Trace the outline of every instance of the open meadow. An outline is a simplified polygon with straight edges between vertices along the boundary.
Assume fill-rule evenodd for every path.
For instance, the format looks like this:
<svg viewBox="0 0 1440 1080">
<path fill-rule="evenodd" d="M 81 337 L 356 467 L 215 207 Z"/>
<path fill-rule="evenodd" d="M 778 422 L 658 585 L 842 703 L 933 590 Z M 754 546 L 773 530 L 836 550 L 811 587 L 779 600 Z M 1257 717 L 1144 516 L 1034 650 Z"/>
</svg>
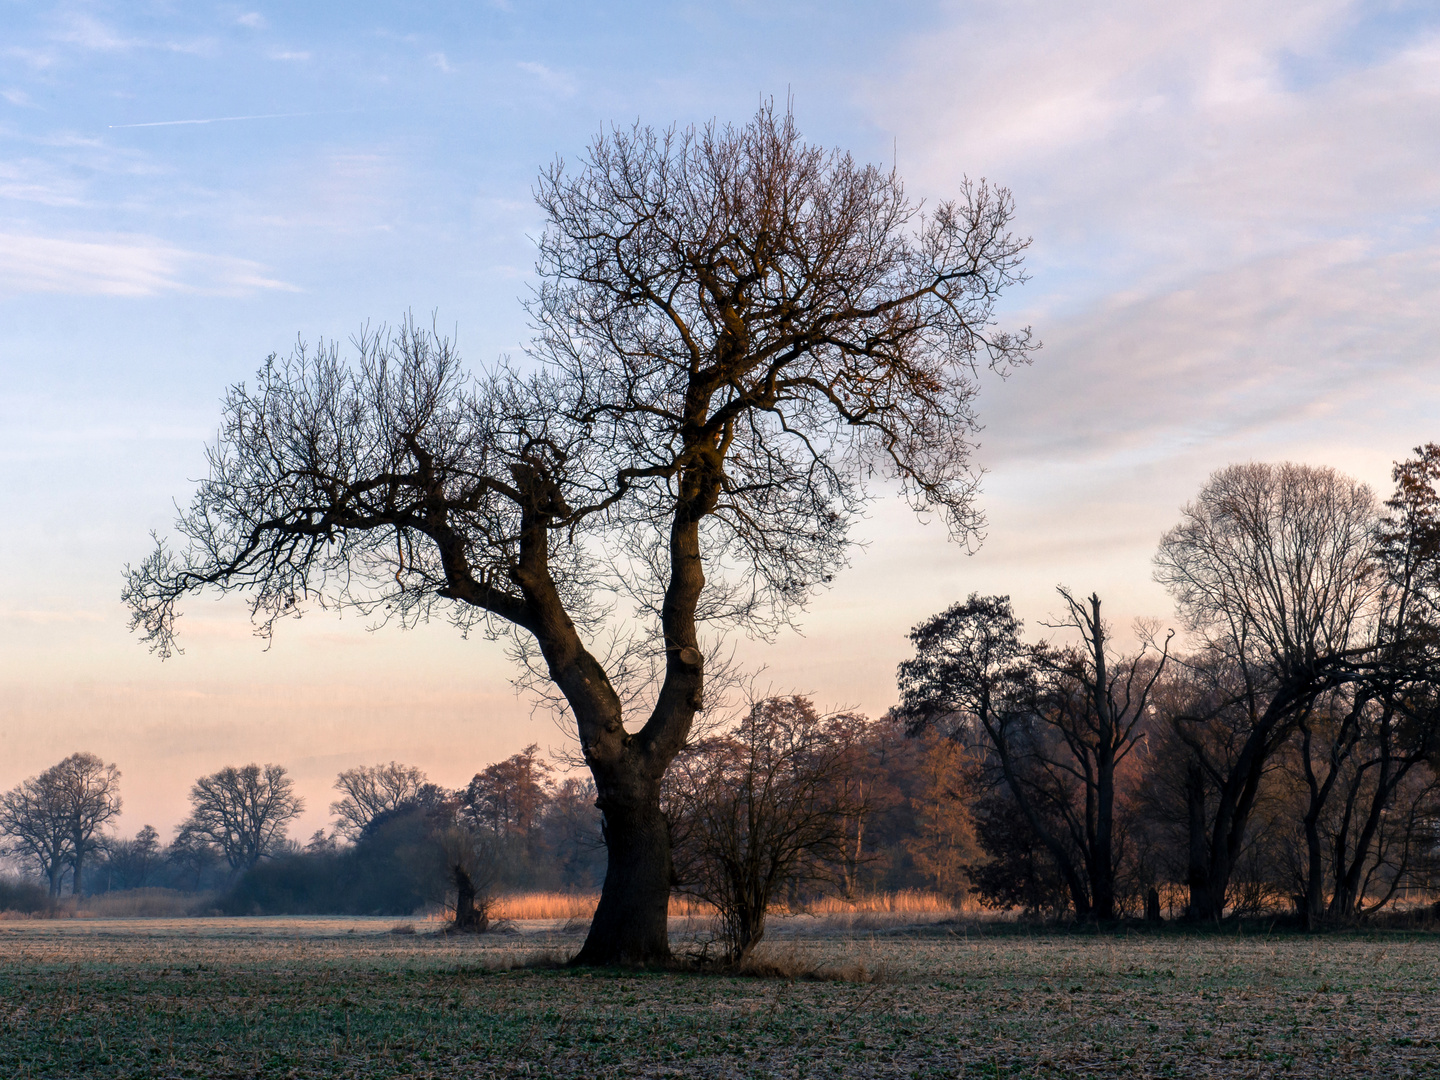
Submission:
<svg viewBox="0 0 1440 1080">
<path fill-rule="evenodd" d="M 18 920 L 0 923 L 0 1077 L 561 1077 L 1440 1076 L 1440 939 L 1415 933 L 1308 937 L 1247 932 L 1198 936 L 1171 929 L 1113 934 L 1038 934 L 1008 925 L 796 917 L 778 919 L 764 949 L 774 966 L 830 976 L 798 979 L 521 967 L 574 952 L 584 930 L 580 920 L 520 921 L 483 936 L 441 936 L 425 923 L 363 918 L 266 918 Z M 675 919 L 671 929 L 678 941 L 704 933 L 701 924 Z"/>
</svg>

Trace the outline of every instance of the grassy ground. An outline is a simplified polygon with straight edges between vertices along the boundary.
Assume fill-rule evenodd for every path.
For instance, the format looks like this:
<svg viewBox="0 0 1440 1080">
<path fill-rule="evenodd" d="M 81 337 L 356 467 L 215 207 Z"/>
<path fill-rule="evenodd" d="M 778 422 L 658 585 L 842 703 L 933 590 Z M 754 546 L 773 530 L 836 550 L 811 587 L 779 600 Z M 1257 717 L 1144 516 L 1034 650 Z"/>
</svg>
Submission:
<svg viewBox="0 0 1440 1080">
<path fill-rule="evenodd" d="M 1410 935 L 1325 937 L 1186 936 L 1179 933 L 1039 936 L 945 925 L 866 932 L 797 920 L 775 929 L 771 958 L 797 966 L 847 966 L 867 981 L 821 982 L 515 968 L 527 956 L 573 952 L 580 938 L 560 924 L 526 925 L 524 932 L 465 939 L 393 933 L 390 919 L 204 919 L 0 922 L 0 1077 L 588 1077 L 1440 1076 L 1440 939 Z"/>
</svg>

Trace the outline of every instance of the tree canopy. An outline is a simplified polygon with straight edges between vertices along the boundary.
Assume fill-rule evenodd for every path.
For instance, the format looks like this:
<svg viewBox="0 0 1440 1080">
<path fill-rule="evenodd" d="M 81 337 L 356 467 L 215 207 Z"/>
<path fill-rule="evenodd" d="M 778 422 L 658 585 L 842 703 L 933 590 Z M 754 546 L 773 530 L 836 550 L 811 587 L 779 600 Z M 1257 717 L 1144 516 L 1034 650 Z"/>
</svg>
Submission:
<svg viewBox="0 0 1440 1080">
<path fill-rule="evenodd" d="M 925 212 L 891 171 L 804 142 L 791 116 L 765 105 L 748 124 L 660 131 L 639 125 L 597 137 L 573 170 L 560 160 L 540 174 L 535 197 L 547 218 L 529 310 L 538 332 L 527 364 L 500 363 L 469 376 L 451 342 L 414 324 L 359 335 L 353 364 L 331 343 L 268 359 L 252 385 L 231 388 L 206 477 L 177 523 L 178 547 L 164 541 L 127 579 L 134 626 L 162 654 L 173 650 L 179 601 L 206 587 L 248 594 L 262 633 L 311 602 L 350 604 L 411 620 L 442 609 L 461 626 L 514 633 L 517 651 L 554 684 L 570 711 L 606 817 L 611 866 L 585 957 L 604 960 L 665 956 L 664 910 L 670 872 L 658 784 L 703 702 L 702 626 L 773 632 L 844 565 L 851 525 L 879 475 L 893 479 L 917 509 L 937 512 L 959 540 L 977 536 L 974 403 L 982 366 L 1004 373 L 1030 356 L 1031 336 L 994 327 L 999 292 L 1022 279 L 1010 193 L 979 182 Z M 617 638 L 601 635 L 610 615 L 618 620 Z"/>
</svg>

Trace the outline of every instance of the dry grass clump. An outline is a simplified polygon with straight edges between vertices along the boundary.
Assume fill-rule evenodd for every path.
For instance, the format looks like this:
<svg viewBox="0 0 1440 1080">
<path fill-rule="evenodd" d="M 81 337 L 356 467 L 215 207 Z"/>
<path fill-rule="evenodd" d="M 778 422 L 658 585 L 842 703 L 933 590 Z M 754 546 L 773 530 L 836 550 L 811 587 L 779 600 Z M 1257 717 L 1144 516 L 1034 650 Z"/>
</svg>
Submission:
<svg viewBox="0 0 1440 1080">
<path fill-rule="evenodd" d="M 492 920 L 588 920 L 592 918 L 599 901 L 599 893 L 529 892 L 499 896 L 495 898 L 490 909 Z M 672 894 L 669 904 L 669 916 L 679 918 L 713 914 L 713 910 L 706 904 L 694 898 Z"/>
<path fill-rule="evenodd" d="M 814 915 L 867 914 L 935 915 L 949 917 L 964 911 L 964 904 L 959 904 L 952 898 L 924 890 L 905 889 L 891 892 L 875 893 L 850 899 L 839 897 L 825 897 L 806 904 L 803 910 Z"/>
<path fill-rule="evenodd" d="M 813 982 L 874 983 L 886 981 L 890 972 L 886 964 L 869 965 L 855 959 L 827 960 L 818 961 L 794 948 L 779 948 L 771 946 L 758 949 L 745 958 L 734 968 L 718 969 L 719 973 L 755 978 Z"/>
<path fill-rule="evenodd" d="M 837 897 L 828 897 L 813 901 L 793 913 L 816 921 L 821 928 L 836 930 L 865 930 L 921 923 L 931 923 L 954 919 L 966 913 L 964 908 L 948 897 L 922 890 L 901 890 L 893 892 L 871 894 L 848 900 Z"/>
</svg>

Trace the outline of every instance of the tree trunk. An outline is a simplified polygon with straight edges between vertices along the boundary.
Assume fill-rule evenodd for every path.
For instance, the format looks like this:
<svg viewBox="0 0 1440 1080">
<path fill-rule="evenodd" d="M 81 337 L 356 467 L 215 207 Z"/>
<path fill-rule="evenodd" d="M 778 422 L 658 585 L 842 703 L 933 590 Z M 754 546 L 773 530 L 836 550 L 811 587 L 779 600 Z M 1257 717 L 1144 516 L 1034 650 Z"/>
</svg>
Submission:
<svg viewBox="0 0 1440 1080">
<path fill-rule="evenodd" d="M 1337 773 L 1338 765 L 1334 759 L 1333 749 L 1327 782 L 1322 789 L 1315 775 L 1311 757 L 1312 735 L 1308 724 L 1302 727 L 1302 757 L 1309 796 L 1309 805 L 1303 821 L 1307 852 L 1307 872 L 1301 917 L 1305 930 L 1317 929 L 1323 915 L 1324 905 L 1324 868 L 1323 851 L 1318 822 L 1326 797 Z"/>
<path fill-rule="evenodd" d="M 1313 804 L 1304 821 L 1305 836 L 1307 849 L 1307 875 L 1301 916 L 1304 929 L 1311 930 L 1318 928 L 1324 913 L 1324 869 L 1323 850 L 1318 824 L 1319 804 Z"/>
<path fill-rule="evenodd" d="M 636 768 L 625 785 L 606 783 L 597 802 L 603 816 L 603 831 L 607 849 L 607 869 L 601 897 L 584 946 L 570 963 L 577 965 L 638 965 L 665 964 L 671 957 L 668 941 L 668 903 L 673 877 L 669 824 L 659 805 L 659 781 L 638 775 Z"/>
<path fill-rule="evenodd" d="M 1101 752 L 1106 755 L 1098 764 L 1097 789 L 1097 810 L 1094 840 L 1094 853 L 1091 888 L 1094 917 L 1098 922 L 1112 922 L 1115 917 L 1114 861 L 1113 846 L 1114 762 L 1108 749 Z"/>
<path fill-rule="evenodd" d="M 488 929 L 489 901 L 487 899 L 477 906 L 477 891 L 470 875 L 459 862 L 452 867 L 452 875 L 457 891 L 455 929 L 468 932 L 483 933 Z"/>
<path fill-rule="evenodd" d="M 1187 770 L 1186 787 L 1189 842 L 1189 864 L 1188 881 L 1190 892 L 1189 918 L 1197 921 L 1218 919 L 1223 911 L 1223 889 L 1217 905 L 1211 885 L 1205 807 L 1204 775 L 1199 762 L 1192 762 Z"/>
</svg>

